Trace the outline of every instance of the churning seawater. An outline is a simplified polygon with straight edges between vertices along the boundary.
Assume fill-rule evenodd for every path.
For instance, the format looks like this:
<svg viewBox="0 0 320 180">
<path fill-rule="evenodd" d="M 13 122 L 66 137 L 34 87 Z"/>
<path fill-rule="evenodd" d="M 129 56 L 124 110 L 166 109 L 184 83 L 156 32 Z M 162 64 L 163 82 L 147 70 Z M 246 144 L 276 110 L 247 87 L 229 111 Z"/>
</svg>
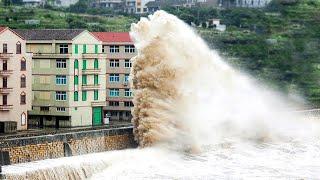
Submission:
<svg viewBox="0 0 320 180">
<path fill-rule="evenodd" d="M 292 108 L 294 105 L 277 93 L 270 90 L 262 84 L 229 66 L 214 50 L 210 50 L 202 39 L 191 28 L 176 17 L 163 11 L 159 11 L 147 18 L 143 18 L 136 24 L 132 25 L 131 34 L 138 52 L 137 56 L 132 59 L 131 86 L 134 90 L 134 99 L 133 118 L 135 138 L 141 148 L 115 151 L 22 164 L 4 167 L 4 172 L 14 178 L 21 174 L 29 174 L 29 179 L 175 179 L 320 179 L 320 161 L 319 122 L 315 119 L 309 119 L 303 115 L 288 111 L 288 107 Z"/>
</svg>

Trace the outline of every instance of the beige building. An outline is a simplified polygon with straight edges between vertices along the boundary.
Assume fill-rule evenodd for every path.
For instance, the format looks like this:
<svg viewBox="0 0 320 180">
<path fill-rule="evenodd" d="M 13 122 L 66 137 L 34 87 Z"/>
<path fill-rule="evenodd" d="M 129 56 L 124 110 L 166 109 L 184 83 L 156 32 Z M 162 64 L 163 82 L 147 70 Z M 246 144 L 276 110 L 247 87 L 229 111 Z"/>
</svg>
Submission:
<svg viewBox="0 0 320 180">
<path fill-rule="evenodd" d="M 12 121 L 17 123 L 17 130 L 23 130 L 27 129 L 28 113 L 27 111 L 31 109 L 31 101 L 32 97 L 31 86 L 31 68 L 32 64 L 31 62 L 32 54 L 26 52 L 26 41 L 20 36 L 10 29 L 6 27 L 0 27 L 0 122 L 8 122 Z"/>
<path fill-rule="evenodd" d="M 94 125 L 101 125 L 103 121 L 102 107 L 106 105 L 106 93 L 105 89 L 106 77 L 105 55 L 102 54 L 102 50 L 101 41 L 86 30 L 59 29 L 59 30 L 46 29 L 42 30 L 14 30 L 27 40 L 27 52 L 33 52 L 33 66 L 32 71 L 33 79 L 32 88 L 33 94 L 32 111 L 30 111 L 30 125 L 38 127 L 70 127 Z"/>
<path fill-rule="evenodd" d="M 136 55 L 136 51 L 133 43 L 130 37 L 128 32 L 119 33 L 111 32 L 92 32 L 102 43 L 102 53 L 106 54 L 106 87 L 105 85 L 106 93 L 106 106 L 103 108 L 105 117 L 109 116 L 111 121 L 115 120 L 126 121 L 131 120 L 131 108 L 133 107 L 132 98 L 132 92 L 128 80 L 130 72 L 131 67 L 131 63 L 130 59 Z"/>
</svg>

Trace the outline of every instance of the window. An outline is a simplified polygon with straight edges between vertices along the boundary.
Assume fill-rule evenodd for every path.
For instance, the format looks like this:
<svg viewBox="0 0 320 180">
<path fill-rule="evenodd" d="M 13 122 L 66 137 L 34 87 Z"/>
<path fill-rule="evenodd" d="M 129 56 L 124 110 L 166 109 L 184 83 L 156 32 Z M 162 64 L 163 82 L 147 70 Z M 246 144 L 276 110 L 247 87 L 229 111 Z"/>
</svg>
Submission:
<svg viewBox="0 0 320 180">
<path fill-rule="evenodd" d="M 94 100 L 98 100 L 99 98 L 99 94 L 98 90 L 94 90 Z"/>
<path fill-rule="evenodd" d="M 79 67 L 79 63 L 78 59 L 75 59 L 74 64 L 74 69 L 78 69 Z"/>
<path fill-rule="evenodd" d="M 7 88 L 7 77 L 3 77 L 2 82 L 2 84 L 3 88 Z"/>
<path fill-rule="evenodd" d="M 40 107 L 40 111 L 49 111 L 49 107 Z"/>
<path fill-rule="evenodd" d="M 26 124 L 26 113 L 23 112 L 21 115 L 21 126 L 27 125 Z"/>
<path fill-rule="evenodd" d="M 119 67 L 119 60 L 115 59 L 110 59 L 110 67 Z"/>
<path fill-rule="evenodd" d="M 68 44 L 60 44 L 59 46 L 59 50 L 60 54 L 68 54 Z"/>
<path fill-rule="evenodd" d="M 95 45 L 95 49 L 94 47 L 95 50 L 95 53 L 98 54 L 98 45 Z"/>
<path fill-rule="evenodd" d="M 20 63 L 21 69 L 20 67 L 21 71 L 26 71 L 26 60 L 23 58 Z"/>
<path fill-rule="evenodd" d="M 83 60 L 83 65 L 82 69 L 85 70 L 87 69 L 87 61 L 85 60 Z"/>
<path fill-rule="evenodd" d="M 21 54 L 21 43 L 19 42 L 17 42 L 16 47 L 16 54 Z"/>
<path fill-rule="evenodd" d="M 8 52 L 7 49 L 7 44 L 3 44 L 3 53 L 7 53 Z"/>
<path fill-rule="evenodd" d="M 8 67 L 7 61 L 5 60 L 3 60 L 3 65 L 2 69 L 5 71 L 9 70 L 8 69 L 7 67 Z"/>
<path fill-rule="evenodd" d="M 106 46 L 102 46 L 102 53 L 106 52 L 106 50 L 105 52 Z"/>
<path fill-rule="evenodd" d="M 98 69 L 99 68 L 99 64 L 98 59 L 95 59 L 94 62 L 94 69 Z"/>
<path fill-rule="evenodd" d="M 66 108 L 64 107 L 58 107 L 55 109 L 59 112 L 65 112 L 66 110 Z"/>
<path fill-rule="evenodd" d="M 66 59 L 57 59 L 56 62 L 56 68 L 66 68 Z"/>
<path fill-rule="evenodd" d="M 7 105 L 7 95 L 2 95 L 2 105 Z"/>
<path fill-rule="evenodd" d="M 124 66 L 125 64 L 125 68 L 131 68 L 132 66 L 132 64 L 130 60 L 128 59 L 126 59 L 125 62 Z"/>
<path fill-rule="evenodd" d="M 79 81 L 78 75 L 75 75 L 74 78 L 74 85 L 78 85 Z"/>
<path fill-rule="evenodd" d="M 99 76 L 98 75 L 94 75 L 94 85 L 98 85 L 99 83 Z"/>
<path fill-rule="evenodd" d="M 78 101 L 78 91 L 75 91 L 74 94 L 74 101 Z"/>
<path fill-rule="evenodd" d="M 82 101 L 86 101 L 87 99 L 87 91 L 82 91 Z"/>
<path fill-rule="evenodd" d="M 132 93 L 131 89 L 125 89 L 125 97 L 132 97 Z"/>
<path fill-rule="evenodd" d="M 119 102 L 117 101 L 109 101 L 109 106 L 119 106 Z"/>
<path fill-rule="evenodd" d="M 67 97 L 67 95 L 65 91 L 56 91 L 56 100 L 59 101 L 65 101 Z"/>
<path fill-rule="evenodd" d="M 109 82 L 119 82 L 120 80 L 119 74 L 110 74 L 109 77 Z"/>
<path fill-rule="evenodd" d="M 67 79 L 66 75 L 56 75 L 56 85 L 66 85 L 67 83 Z"/>
<path fill-rule="evenodd" d="M 22 75 L 20 79 L 20 86 L 21 88 L 25 88 L 26 86 L 26 76 L 24 75 Z"/>
<path fill-rule="evenodd" d="M 133 107 L 134 106 L 132 102 L 130 101 L 124 101 L 124 106 L 127 107 Z"/>
<path fill-rule="evenodd" d="M 78 44 L 75 44 L 74 48 L 75 47 L 74 51 L 76 55 L 77 53 L 78 55 Z"/>
<path fill-rule="evenodd" d="M 115 45 L 111 45 L 110 48 L 110 53 L 119 53 L 119 46 Z"/>
<path fill-rule="evenodd" d="M 84 54 L 87 53 L 87 45 L 85 44 L 83 44 L 83 52 Z"/>
<path fill-rule="evenodd" d="M 26 94 L 24 92 L 20 94 L 20 104 L 24 104 L 22 105 L 26 104 Z"/>
<path fill-rule="evenodd" d="M 109 94 L 110 97 L 119 97 L 119 89 L 110 89 Z"/>
<path fill-rule="evenodd" d="M 125 48 L 125 53 L 134 53 L 135 51 L 135 47 L 132 45 L 126 45 Z"/>
<path fill-rule="evenodd" d="M 82 84 L 85 85 L 87 84 L 87 75 L 82 75 Z"/>
</svg>

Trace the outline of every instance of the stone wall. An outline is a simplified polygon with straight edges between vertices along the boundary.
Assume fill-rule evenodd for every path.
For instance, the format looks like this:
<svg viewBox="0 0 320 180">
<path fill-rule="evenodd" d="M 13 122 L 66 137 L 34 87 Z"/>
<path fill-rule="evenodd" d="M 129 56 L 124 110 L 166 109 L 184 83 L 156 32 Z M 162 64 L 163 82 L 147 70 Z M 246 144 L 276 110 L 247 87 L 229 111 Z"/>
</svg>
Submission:
<svg viewBox="0 0 320 180">
<path fill-rule="evenodd" d="M 5 151 L 9 152 L 10 160 L 10 164 L 14 164 L 39 160 L 63 157 L 67 156 L 84 154 L 112 150 L 116 150 L 135 147 L 136 145 L 133 139 L 132 128 L 131 126 L 129 127 L 116 128 L 110 129 L 90 130 L 86 131 L 69 133 L 65 133 L 50 135 L 28 137 L 16 138 L 1 140 L 0 145 L 1 151 Z"/>
</svg>

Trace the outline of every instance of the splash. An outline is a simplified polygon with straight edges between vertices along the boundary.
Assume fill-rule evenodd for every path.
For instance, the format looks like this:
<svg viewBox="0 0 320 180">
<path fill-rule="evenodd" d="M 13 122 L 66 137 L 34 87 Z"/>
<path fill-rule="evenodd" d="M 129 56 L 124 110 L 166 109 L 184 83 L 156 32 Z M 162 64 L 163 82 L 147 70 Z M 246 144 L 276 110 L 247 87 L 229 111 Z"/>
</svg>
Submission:
<svg viewBox="0 0 320 180">
<path fill-rule="evenodd" d="M 272 92 L 262 85 L 242 73 L 235 70 L 221 59 L 217 52 L 209 49 L 204 41 L 191 28 L 176 17 L 163 11 L 159 11 L 147 18 L 143 18 L 136 24 L 132 25 L 130 34 L 138 51 L 138 55 L 132 59 L 133 63 L 131 74 L 132 86 L 135 95 L 134 99 L 133 118 L 135 139 L 139 142 L 141 147 L 163 144 L 180 148 L 189 149 L 197 148 L 204 141 L 212 141 L 219 142 L 219 140 L 232 137 L 244 140 L 266 141 L 273 140 L 310 137 L 310 133 L 314 133 L 315 128 L 314 124 L 301 121 L 301 117 L 287 113 L 289 104 L 279 94 Z"/>
</svg>

